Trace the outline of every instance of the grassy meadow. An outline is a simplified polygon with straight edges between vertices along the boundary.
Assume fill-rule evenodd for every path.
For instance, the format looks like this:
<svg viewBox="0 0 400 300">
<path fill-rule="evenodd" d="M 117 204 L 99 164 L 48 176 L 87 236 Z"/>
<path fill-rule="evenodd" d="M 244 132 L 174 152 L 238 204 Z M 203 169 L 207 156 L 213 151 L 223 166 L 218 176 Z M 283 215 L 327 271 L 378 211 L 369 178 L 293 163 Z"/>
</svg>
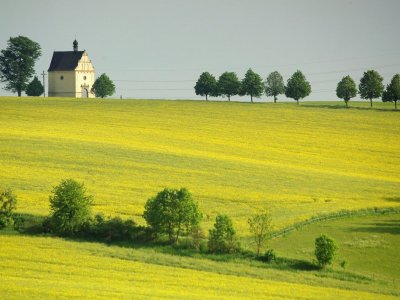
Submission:
<svg viewBox="0 0 400 300">
<path fill-rule="evenodd" d="M 221 212 L 230 216 L 245 247 L 249 247 L 248 217 L 263 208 L 270 208 L 276 230 L 317 215 L 346 210 L 380 207 L 400 207 L 400 112 L 394 111 L 392 103 L 374 103 L 374 109 L 369 109 L 369 102 L 353 102 L 347 110 L 341 102 L 269 103 L 255 103 L 188 101 L 30 98 L 0 97 L 0 188 L 10 187 L 18 197 L 17 212 L 35 216 L 46 216 L 49 212 L 49 196 L 52 189 L 61 179 L 72 178 L 85 183 L 88 192 L 94 196 L 94 210 L 112 216 L 122 216 L 143 224 L 142 214 L 145 201 L 165 187 L 189 189 L 204 215 L 202 226 L 206 230 L 211 227 L 217 214 Z M 114 245 L 5 231 L 0 232 L 0 299 L 84 298 L 187 299 L 270 299 L 279 298 L 316 299 L 398 299 L 400 275 L 398 252 L 400 248 L 400 218 L 398 214 L 351 217 L 315 223 L 269 241 L 268 247 L 277 251 L 278 262 L 267 264 L 245 256 L 214 256 L 170 247 L 122 244 Z M 340 247 L 334 265 L 325 270 L 316 270 L 312 263 L 315 237 L 324 232 L 334 238 Z M 341 268 L 340 263 L 346 260 L 346 268 Z"/>
</svg>

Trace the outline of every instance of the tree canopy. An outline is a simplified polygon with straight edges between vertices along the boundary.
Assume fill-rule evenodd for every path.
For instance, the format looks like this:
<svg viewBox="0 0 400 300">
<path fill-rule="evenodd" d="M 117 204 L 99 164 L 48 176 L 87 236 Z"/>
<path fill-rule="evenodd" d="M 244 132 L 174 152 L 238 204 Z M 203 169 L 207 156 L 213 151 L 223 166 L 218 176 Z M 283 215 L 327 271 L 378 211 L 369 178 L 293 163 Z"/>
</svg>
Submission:
<svg viewBox="0 0 400 300">
<path fill-rule="evenodd" d="M 1 50 L 0 57 L 0 80 L 6 83 L 5 89 L 17 93 L 20 98 L 22 91 L 24 92 L 30 79 L 35 74 L 34 68 L 36 60 L 41 56 L 41 48 L 39 44 L 22 35 L 17 37 L 10 37 L 7 43 L 6 49 Z"/>
<path fill-rule="evenodd" d="M 176 243 L 180 235 L 185 231 L 190 232 L 193 227 L 199 224 L 202 217 L 201 213 L 199 212 L 197 203 L 193 200 L 191 195 L 187 189 L 183 188 L 179 190 L 165 188 L 164 190 L 158 193 L 156 197 L 150 198 L 145 205 L 145 210 L 143 216 L 146 221 L 152 228 L 156 234 L 160 234 L 164 233 L 168 234 L 170 241 Z"/>
<path fill-rule="evenodd" d="M 394 102 L 395 104 L 395 108 L 397 111 L 397 101 L 400 100 L 400 74 L 395 74 L 397 75 L 394 75 L 389 85 L 387 85 L 386 90 L 383 92 L 382 97 L 382 101 L 387 102 Z"/>
<path fill-rule="evenodd" d="M 241 83 L 241 88 L 240 95 L 244 96 L 245 95 L 249 95 L 251 98 L 251 102 L 253 102 L 253 97 L 259 97 L 263 94 L 264 88 L 262 80 L 260 75 L 249 69 L 246 73 L 244 78 Z"/>
<path fill-rule="evenodd" d="M 369 70 L 365 72 L 364 73 L 364 74 L 360 81 L 359 87 L 359 91 L 361 98 L 370 100 L 370 105 L 372 108 L 372 100 L 375 98 L 380 98 L 384 90 L 383 79 L 383 78 L 377 71 L 373 70 Z"/>
<path fill-rule="evenodd" d="M 44 92 L 44 88 L 42 84 L 39 80 L 37 76 L 34 76 L 34 78 L 27 86 L 26 90 L 26 94 L 29 96 L 39 96 L 43 94 Z"/>
<path fill-rule="evenodd" d="M 331 264 L 335 256 L 337 248 L 337 246 L 334 240 L 323 234 L 322 233 L 315 241 L 315 255 L 317 259 L 319 266 L 323 268 L 327 265 Z"/>
<path fill-rule="evenodd" d="M 203 72 L 200 76 L 194 87 L 196 95 L 206 96 L 206 101 L 207 101 L 209 95 L 214 96 L 218 95 L 217 81 L 216 81 L 215 77 L 208 72 Z"/>
<path fill-rule="evenodd" d="M 111 79 L 104 73 L 98 78 L 97 78 L 92 87 L 91 90 L 95 95 L 96 97 L 100 97 L 103 98 L 108 96 L 112 96 L 115 92 L 115 86 Z"/>
<path fill-rule="evenodd" d="M 49 199 L 51 212 L 50 219 L 51 229 L 55 232 L 61 235 L 70 236 L 76 235 L 86 223 L 90 222 L 91 214 L 92 196 L 86 194 L 86 190 L 83 183 L 79 183 L 72 179 L 61 180 L 61 183 L 53 189 L 52 194 Z"/>
<path fill-rule="evenodd" d="M 227 96 L 229 101 L 231 96 L 238 95 L 240 91 L 241 84 L 235 72 L 225 72 L 219 77 L 218 84 L 218 94 L 225 95 Z"/>
<path fill-rule="evenodd" d="M 264 81 L 265 90 L 265 94 L 268 96 L 273 96 L 274 98 L 274 103 L 276 103 L 277 97 L 278 95 L 286 93 L 285 92 L 285 87 L 284 83 L 283 78 L 279 72 L 275 71 L 271 73 L 270 73 L 265 82 Z"/>
<path fill-rule="evenodd" d="M 291 78 L 289 78 L 287 84 L 285 94 L 288 98 L 292 98 L 297 101 L 297 104 L 299 104 L 299 99 L 301 99 L 307 97 L 311 92 L 311 86 L 309 82 L 308 82 L 302 72 L 298 70 L 293 74 Z"/>
<path fill-rule="evenodd" d="M 355 83 L 353 79 L 349 76 L 346 76 L 342 78 L 342 80 L 337 84 L 336 94 L 338 98 L 344 99 L 347 108 L 348 102 L 349 100 L 357 95 L 357 88 Z"/>
<path fill-rule="evenodd" d="M 229 253 L 233 252 L 238 248 L 236 240 L 236 232 L 233 226 L 232 221 L 227 215 L 217 215 L 215 223 L 213 228 L 209 230 L 209 238 L 208 243 L 209 251 L 215 253 Z"/>
</svg>

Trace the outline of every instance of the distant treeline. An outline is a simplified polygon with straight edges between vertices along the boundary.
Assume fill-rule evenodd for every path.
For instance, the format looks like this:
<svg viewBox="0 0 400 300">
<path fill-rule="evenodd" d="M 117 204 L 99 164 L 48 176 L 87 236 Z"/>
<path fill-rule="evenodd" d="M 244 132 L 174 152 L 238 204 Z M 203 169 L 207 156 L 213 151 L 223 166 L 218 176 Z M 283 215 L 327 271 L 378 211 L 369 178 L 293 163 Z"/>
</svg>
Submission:
<svg viewBox="0 0 400 300">
<path fill-rule="evenodd" d="M 228 102 L 234 95 L 245 96 L 250 96 L 251 102 L 253 102 L 253 97 L 259 98 L 265 93 L 266 96 L 273 96 L 276 103 L 278 95 L 285 94 L 286 97 L 294 99 L 298 104 L 300 100 L 310 95 L 311 91 L 311 86 L 302 72 L 298 70 L 288 79 L 285 86 L 283 78 L 279 72 L 275 71 L 269 74 L 264 82 L 260 75 L 249 69 L 242 80 L 239 80 L 235 72 L 224 72 L 217 81 L 213 75 L 208 72 L 203 72 L 198 79 L 194 88 L 196 95 L 205 96 L 207 101 L 209 96 L 217 97 L 222 96 L 228 97 Z M 390 83 L 385 88 L 383 84 L 383 78 L 376 70 L 367 70 L 364 74 L 359 83 L 358 89 L 353 79 L 349 76 L 343 77 L 338 83 L 336 90 L 336 95 L 345 101 L 347 107 L 349 100 L 359 94 L 362 99 L 369 100 L 372 108 L 372 99 L 380 98 L 385 102 L 394 102 L 397 110 L 397 102 L 400 98 L 400 74 L 394 75 Z"/>
</svg>

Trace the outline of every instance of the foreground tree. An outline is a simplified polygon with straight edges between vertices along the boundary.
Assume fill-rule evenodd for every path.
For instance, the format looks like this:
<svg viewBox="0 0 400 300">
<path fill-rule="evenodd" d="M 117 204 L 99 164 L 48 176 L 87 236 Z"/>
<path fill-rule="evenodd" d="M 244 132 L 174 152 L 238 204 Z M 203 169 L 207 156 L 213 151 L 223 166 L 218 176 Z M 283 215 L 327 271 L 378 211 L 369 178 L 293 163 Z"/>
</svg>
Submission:
<svg viewBox="0 0 400 300">
<path fill-rule="evenodd" d="M 201 213 L 199 211 L 197 203 L 193 200 L 191 195 L 187 189 L 183 188 L 179 190 L 175 189 L 166 189 L 158 193 L 156 197 L 150 198 L 145 205 L 145 210 L 143 216 L 146 221 L 156 234 L 160 234 L 164 233 L 168 234 L 170 242 L 176 243 L 179 237 L 183 232 L 187 233 L 191 231 L 193 227 L 198 225 L 202 217 Z"/>
<path fill-rule="evenodd" d="M 103 98 L 108 96 L 112 96 L 115 92 L 115 86 L 111 79 L 104 73 L 98 78 L 97 78 L 93 85 L 91 89 L 91 92 L 95 94 L 96 97 L 100 97 Z"/>
<path fill-rule="evenodd" d="M 5 89 L 17 93 L 20 98 L 22 91 L 24 92 L 30 79 L 34 74 L 34 68 L 36 60 L 40 57 L 41 53 L 40 45 L 26 37 L 22 36 L 10 37 L 7 43 L 7 49 L 1 50 L 0 59 L 0 80 L 6 83 Z"/>
<path fill-rule="evenodd" d="M 14 225 L 14 212 L 16 208 L 16 205 L 17 201 L 16 197 L 10 189 L 8 189 L 0 191 L 0 229 L 6 227 Z"/>
<path fill-rule="evenodd" d="M 213 228 L 209 230 L 209 234 L 208 247 L 210 252 L 215 253 L 230 253 L 234 252 L 238 249 L 238 245 L 236 239 L 236 232 L 233 226 L 231 219 L 226 215 L 217 215 L 215 224 Z"/>
<path fill-rule="evenodd" d="M 195 90 L 196 95 L 206 96 L 206 101 L 208 101 L 208 97 L 209 95 L 213 96 L 217 96 L 218 95 L 217 88 L 217 82 L 214 76 L 212 75 L 208 72 L 203 72 L 200 76 L 194 88 Z"/>
<path fill-rule="evenodd" d="M 255 215 L 248 219 L 248 222 L 253 239 L 254 243 L 255 243 L 257 256 L 259 256 L 262 247 L 264 247 L 267 240 L 269 236 L 272 231 L 272 221 L 270 213 L 267 211 L 265 211 Z"/>
<path fill-rule="evenodd" d="M 384 90 L 383 79 L 383 78 L 377 71 L 373 70 L 369 70 L 365 72 L 364 73 L 364 74 L 360 81 L 359 87 L 359 91 L 361 98 L 370 100 L 370 107 L 372 107 L 372 100 L 375 98 L 380 98 Z"/>
<path fill-rule="evenodd" d="M 249 69 L 246 73 L 244 78 L 241 83 L 241 86 L 240 95 L 244 96 L 245 95 L 249 95 L 251 98 L 251 102 L 253 102 L 253 97 L 261 97 L 262 94 L 264 90 L 264 88 L 262 80 L 259 74 L 258 74 L 251 70 L 253 69 Z"/>
<path fill-rule="evenodd" d="M 322 235 L 315 239 L 315 255 L 317 259 L 318 263 L 321 268 L 323 268 L 327 265 L 331 264 L 335 256 L 337 250 L 337 246 L 334 240 L 323 234 Z"/>
<path fill-rule="evenodd" d="M 275 71 L 271 73 L 270 73 L 265 82 L 264 81 L 265 90 L 265 94 L 268 96 L 273 96 L 274 98 L 274 103 L 276 103 L 277 97 L 278 95 L 286 93 L 285 92 L 285 87 L 283 79 L 279 72 Z"/>
<path fill-rule="evenodd" d="M 383 92 L 382 97 L 382 101 L 387 102 L 394 102 L 395 104 L 395 108 L 397 111 L 397 101 L 400 100 L 400 74 L 395 74 L 397 75 L 394 75 L 389 85 L 387 85 L 386 90 Z"/>
<path fill-rule="evenodd" d="M 42 84 L 39 80 L 37 76 L 34 76 L 34 78 L 27 86 L 26 90 L 26 94 L 29 96 L 39 96 L 43 94 L 44 92 L 44 88 Z"/>
<path fill-rule="evenodd" d="M 219 77 L 218 84 L 218 94 L 227 96 L 229 102 L 231 96 L 238 95 L 240 91 L 240 86 L 241 88 L 240 82 L 237 76 L 234 72 L 225 72 Z"/>
<path fill-rule="evenodd" d="M 292 98 L 297 101 L 297 104 L 299 104 L 299 100 L 308 96 L 311 92 L 311 86 L 309 82 L 308 82 L 302 72 L 298 70 L 288 80 L 285 93 L 286 97 L 291 98 Z"/>
<path fill-rule="evenodd" d="M 52 194 L 49 198 L 51 212 L 49 222 L 52 231 L 63 236 L 73 236 L 79 233 L 84 226 L 90 222 L 91 214 L 92 196 L 86 194 L 86 190 L 83 183 L 79 183 L 72 179 L 61 180 L 61 183 L 53 189 Z"/>
<path fill-rule="evenodd" d="M 348 102 L 349 100 L 357 95 L 357 88 L 355 83 L 353 79 L 349 76 L 346 76 L 342 78 L 342 80 L 338 83 L 337 87 L 336 92 L 337 97 L 343 99 L 345 102 L 347 108 L 348 106 Z"/>
</svg>

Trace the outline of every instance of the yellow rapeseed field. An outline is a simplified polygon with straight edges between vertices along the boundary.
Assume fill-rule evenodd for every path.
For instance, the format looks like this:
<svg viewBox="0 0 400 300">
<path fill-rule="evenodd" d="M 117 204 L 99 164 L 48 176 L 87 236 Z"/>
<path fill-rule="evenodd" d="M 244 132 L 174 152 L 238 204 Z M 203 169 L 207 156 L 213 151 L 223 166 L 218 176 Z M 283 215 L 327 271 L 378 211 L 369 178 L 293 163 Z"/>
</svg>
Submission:
<svg viewBox="0 0 400 300">
<path fill-rule="evenodd" d="M 359 291 L 355 291 L 262 279 L 221 274 L 175 267 L 157 265 L 133 259 L 123 259 L 106 254 L 110 251 L 107 246 L 91 243 L 79 243 L 66 241 L 56 238 L 37 237 L 6 235 L 0 235 L 0 243 L 1 247 L 0 256 L 0 294 L 2 299 L 69 299 L 73 298 L 84 299 L 223 299 L 276 299 L 280 298 L 311 299 L 398 299 L 394 297 Z"/>
<path fill-rule="evenodd" d="M 132 217 L 140 223 L 145 201 L 165 187 L 187 187 L 198 202 L 204 216 L 203 227 L 211 227 L 217 213 L 225 213 L 231 216 L 240 236 L 247 236 L 247 217 L 261 208 L 270 207 L 277 229 L 317 214 L 347 209 L 394 206 L 399 205 L 400 177 L 400 114 L 390 110 L 393 104 L 375 103 L 376 109 L 342 109 L 343 103 L 303 103 L 297 107 L 294 103 L 261 104 L 188 101 L 89 100 L 1 97 L 0 102 L 0 187 L 11 187 L 18 196 L 18 211 L 26 213 L 48 215 L 48 198 L 53 186 L 65 178 L 72 178 L 85 183 L 89 193 L 94 195 L 95 210 L 106 214 Z"/>
</svg>

